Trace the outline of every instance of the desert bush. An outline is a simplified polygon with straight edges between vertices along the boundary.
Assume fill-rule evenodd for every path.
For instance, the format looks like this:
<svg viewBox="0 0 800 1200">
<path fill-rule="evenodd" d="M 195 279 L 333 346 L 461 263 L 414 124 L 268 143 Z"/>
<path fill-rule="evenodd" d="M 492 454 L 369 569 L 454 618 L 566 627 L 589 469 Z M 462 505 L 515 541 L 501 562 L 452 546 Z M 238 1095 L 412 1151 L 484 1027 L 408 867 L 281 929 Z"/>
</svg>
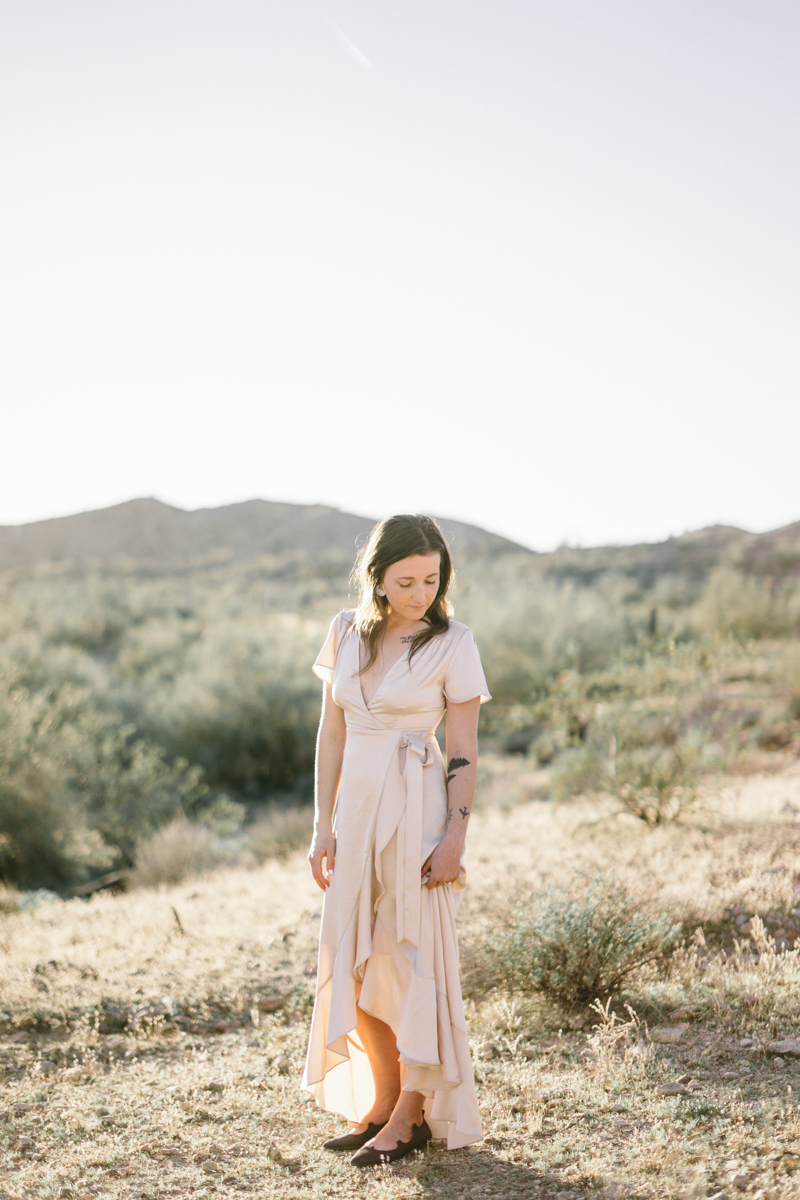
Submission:
<svg viewBox="0 0 800 1200">
<path fill-rule="evenodd" d="M 224 857 L 217 834 L 205 822 L 191 821 L 181 814 L 141 843 L 137 849 L 135 866 L 129 877 L 129 885 L 135 887 L 148 887 L 178 883 L 187 876 L 211 868 Z"/>
<path fill-rule="evenodd" d="M 745 575 L 734 568 L 723 566 L 713 571 L 693 613 L 694 624 L 705 634 L 730 635 L 740 639 L 790 636 L 800 630 L 800 590 L 787 586 L 776 589 L 769 580 Z"/>
<path fill-rule="evenodd" d="M 700 750 L 696 739 L 686 738 L 676 745 L 665 747 L 639 747 L 617 754 L 607 778 L 606 790 L 618 798 L 625 810 L 652 827 L 677 819 L 696 799 L 696 785 L 699 779 Z"/>
<path fill-rule="evenodd" d="M 647 616 L 644 608 L 633 608 L 624 602 L 624 588 L 617 579 L 600 581 L 594 589 L 545 579 L 509 578 L 489 572 L 458 598 L 458 617 L 472 626 L 478 640 L 494 698 L 499 705 L 535 702 L 550 691 L 551 683 L 563 671 L 589 672 L 606 666 L 624 646 L 632 643 L 646 630 Z"/>
<path fill-rule="evenodd" d="M 274 804 L 252 824 L 248 827 L 248 846 L 260 861 L 276 858 L 280 859 L 288 857 L 293 852 L 306 846 L 310 843 L 313 826 L 313 810 L 310 805 L 283 807 Z"/>
<path fill-rule="evenodd" d="M 32 694 L 20 687 L 17 673 L 7 668 L 0 670 L 0 876 L 23 888 L 42 886 L 61 889 L 80 883 L 118 863 L 130 863 L 138 841 L 180 810 L 190 807 L 204 792 L 199 769 L 183 763 L 167 763 L 162 749 L 137 738 L 132 727 L 123 726 L 118 715 L 98 712 L 86 692 L 66 687 L 55 695 L 45 692 Z"/>
<path fill-rule="evenodd" d="M 319 688 L 310 670 L 325 628 L 286 614 L 255 615 L 247 605 L 244 610 L 223 618 L 219 612 L 185 636 L 159 622 L 132 631 L 135 652 L 128 640 L 121 647 L 118 691 L 121 707 L 151 739 L 158 739 L 169 757 L 181 758 L 200 766 L 210 786 L 251 793 L 287 788 L 313 770 L 316 727 L 319 715 Z"/>
<path fill-rule="evenodd" d="M 559 758 L 551 775 L 551 792 L 558 802 L 574 796 L 603 792 L 615 796 L 626 811 L 652 827 L 675 820 L 695 802 L 702 761 L 703 740 L 698 731 L 666 740 L 661 722 L 632 722 L 629 715 L 627 721 L 612 720 L 598 726 L 587 743 L 566 751 Z"/>
<path fill-rule="evenodd" d="M 540 992 L 568 1010 L 614 994 L 635 971 L 662 958 L 680 937 L 681 927 L 631 893 L 623 883 L 606 874 L 587 878 L 577 878 L 569 891 L 549 885 L 538 893 L 518 888 L 505 916 L 467 943 L 465 978 L 471 995 L 493 986 L 514 992 Z"/>
</svg>

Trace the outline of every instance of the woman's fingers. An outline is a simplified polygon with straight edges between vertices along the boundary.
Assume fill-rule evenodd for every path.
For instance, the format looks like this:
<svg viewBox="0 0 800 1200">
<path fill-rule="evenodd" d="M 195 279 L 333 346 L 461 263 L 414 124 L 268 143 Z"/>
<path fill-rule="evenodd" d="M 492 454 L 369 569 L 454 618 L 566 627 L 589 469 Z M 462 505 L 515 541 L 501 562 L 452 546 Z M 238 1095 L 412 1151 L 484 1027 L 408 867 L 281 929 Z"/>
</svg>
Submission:
<svg viewBox="0 0 800 1200">
<path fill-rule="evenodd" d="M 316 854 L 309 857 L 309 860 L 313 878 L 320 888 L 324 890 L 328 887 L 329 881 L 323 870 L 323 854 Z"/>
<path fill-rule="evenodd" d="M 334 837 L 330 837 L 320 843 L 315 840 L 309 853 L 308 859 L 313 878 L 319 887 L 324 891 L 330 884 L 335 862 L 336 841 Z"/>
</svg>

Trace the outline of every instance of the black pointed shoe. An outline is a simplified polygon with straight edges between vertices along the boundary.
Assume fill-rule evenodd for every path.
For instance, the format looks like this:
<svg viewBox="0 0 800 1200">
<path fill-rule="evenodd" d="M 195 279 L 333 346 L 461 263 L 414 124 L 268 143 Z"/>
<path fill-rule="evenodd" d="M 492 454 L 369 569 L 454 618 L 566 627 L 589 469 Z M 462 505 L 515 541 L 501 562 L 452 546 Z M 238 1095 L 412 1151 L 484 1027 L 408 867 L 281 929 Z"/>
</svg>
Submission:
<svg viewBox="0 0 800 1200">
<path fill-rule="evenodd" d="M 386 1122 L 376 1124 L 370 1123 L 365 1131 L 358 1133 L 351 1133 L 330 1139 L 323 1144 L 323 1148 L 336 1151 L 352 1151 L 360 1149 L 368 1141 L 377 1135 L 384 1127 Z"/>
<path fill-rule="evenodd" d="M 356 1166 L 379 1165 L 397 1160 L 418 1149 L 422 1149 L 432 1137 L 430 1129 L 424 1117 L 420 1126 L 412 1126 L 412 1136 L 408 1142 L 399 1141 L 393 1150 L 379 1150 L 372 1146 L 362 1146 L 351 1158 L 351 1164 Z"/>
</svg>

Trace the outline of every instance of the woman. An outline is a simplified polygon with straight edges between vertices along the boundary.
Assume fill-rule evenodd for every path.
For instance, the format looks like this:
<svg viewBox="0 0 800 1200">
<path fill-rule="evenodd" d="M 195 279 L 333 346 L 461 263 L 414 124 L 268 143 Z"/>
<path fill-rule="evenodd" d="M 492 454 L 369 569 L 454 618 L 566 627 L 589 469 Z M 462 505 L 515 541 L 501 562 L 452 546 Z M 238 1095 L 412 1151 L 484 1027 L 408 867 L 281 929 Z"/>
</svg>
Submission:
<svg viewBox="0 0 800 1200">
<path fill-rule="evenodd" d="M 313 876 L 325 893 L 320 942 L 318 984 L 302 1087 L 313 1093 L 320 1107 L 348 1117 L 352 1132 L 325 1143 L 327 1149 L 356 1151 L 351 1161 L 358 1166 L 393 1160 L 442 1136 L 451 1150 L 482 1139 L 459 980 L 455 912 L 466 882 L 462 856 L 477 774 L 477 726 L 480 703 L 490 699 L 473 634 L 451 618 L 447 595 L 453 576 L 450 554 L 438 524 L 429 517 L 403 515 L 377 524 L 356 566 L 360 607 L 336 616 L 313 670 L 325 682 L 318 745 L 315 831 L 309 856 Z M 447 771 L 433 733 L 446 709 Z"/>
</svg>

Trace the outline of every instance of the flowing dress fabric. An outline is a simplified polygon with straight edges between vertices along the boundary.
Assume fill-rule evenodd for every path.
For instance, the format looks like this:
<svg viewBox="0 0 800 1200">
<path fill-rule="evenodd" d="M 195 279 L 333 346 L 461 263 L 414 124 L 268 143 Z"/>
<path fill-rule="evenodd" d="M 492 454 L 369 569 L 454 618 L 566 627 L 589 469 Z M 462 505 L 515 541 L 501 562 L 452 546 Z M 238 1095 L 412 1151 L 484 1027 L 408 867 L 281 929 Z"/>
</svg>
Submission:
<svg viewBox="0 0 800 1200">
<path fill-rule="evenodd" d="M 369 1062 L 356 1030 L 356 1005 L 389 1025 L 396 1036 L 405 1090 L 425 1095 L 425 1114 L 434 1137 L 446 1138 L 450 1150 L 482 1139 L 459 978 L 455 914 L 465 886 L 465 869 L 451 886 L 429 889 L 421 883 L 421 866 L 444 836 L 447 820 L 446 770 L 434 733 L 448 702 L 490 699 L 474 635 L 465 625 L 452 621 L 447 631 L 425 644 L 410 661 L 406 652 L 389 670 L 368 707 L 363 700 L 359 674 L 359 641 L 352 628 L 352 611 L 337 615 L 313 669 L 320 679 L 332 684 L 332 700 L 345 711 L 347 733 L 334 824 L 337 842 L 335 869 L 323 902 L 317 989 L 302 1087 L 314 1095 L 319 1106 L 359 1123 L 372 1106 L 375 1094 Z"/>
</svg>

